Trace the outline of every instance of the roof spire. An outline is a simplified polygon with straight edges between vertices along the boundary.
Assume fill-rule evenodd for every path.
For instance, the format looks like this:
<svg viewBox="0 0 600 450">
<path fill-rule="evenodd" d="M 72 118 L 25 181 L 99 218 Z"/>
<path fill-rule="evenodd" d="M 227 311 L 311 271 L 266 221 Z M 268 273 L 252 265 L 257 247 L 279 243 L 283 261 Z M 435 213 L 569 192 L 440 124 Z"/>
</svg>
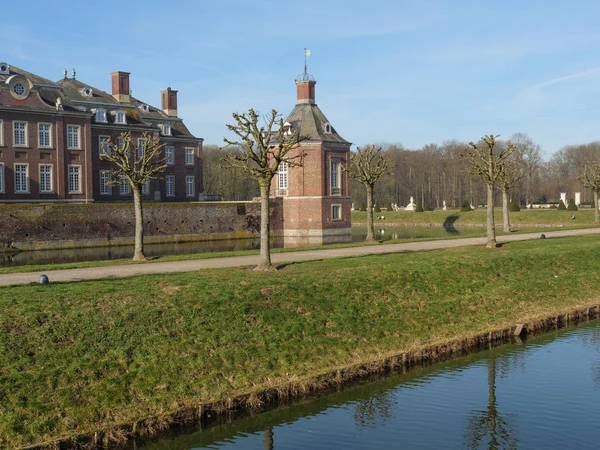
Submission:
<svg viewBox="0 0 600 450">
<path fill-rule="evenodd" d="M 66 68 L 65 68 L 63 73 L 64 77 L 65 80 L 67 78 L 67 74 L 68 72 Z"/>
<path fill-rule="evenodd" d="M 76 77 L 76 72 L 74 68 L 72 70 L 72 78 L 75 79 Z"/>
<path fill-rule="evenodd" d="M 307 70 L 307 56 L 308 58 L 311 54 L 310 50 L 306 48 L 304 48 L 304 75 L 306 76 L 308 75 Z"/>
<path fill-rule="evenodd" d="M 309 49 L 305 48 L 304 49 L 304 72 L 296 77 L 296 82 L 301 81 L 315 81 L 315 79 L 313 75 L 312 75 L 307 72 L 307 58 L 311 55 L 311 51 Z"/>
</svg>

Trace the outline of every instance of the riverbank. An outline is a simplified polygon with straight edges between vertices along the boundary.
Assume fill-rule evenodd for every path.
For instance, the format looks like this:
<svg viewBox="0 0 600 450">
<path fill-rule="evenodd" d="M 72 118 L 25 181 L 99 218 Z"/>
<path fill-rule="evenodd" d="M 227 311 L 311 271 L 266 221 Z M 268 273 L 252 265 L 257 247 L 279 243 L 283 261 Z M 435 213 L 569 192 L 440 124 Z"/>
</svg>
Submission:
<svg viewBox="0 0 600 450">
<path fill-rule="evenodd" d="M 263 401 L 262 393 L 292 394 L 327 384 L 327 375 L 349 373 L 346 368 L 382 366 L 389 358 L 455 342 L 467 342 L 481 335 L 587 308 L 598 303 L 597 285 L 600 281 L 599 241 L 595 236 L 510 243 L 495 251 L 474 247 L 405 254 L 391 254 L 290 264 L 276 273 L 258 273 L 240 268 L 74 283 L 0 288 L 0 346 L 7 351 L 0 353 L 0 446 L 17 447 L 103 432 L 106 439 L 124 437 L 124 430 L 148 431 L 166 424 L 174 413 L 201 412 L 203 405 L 235 406 L 234 398 L 242 398 L 249 407 Z"/>
</svg>

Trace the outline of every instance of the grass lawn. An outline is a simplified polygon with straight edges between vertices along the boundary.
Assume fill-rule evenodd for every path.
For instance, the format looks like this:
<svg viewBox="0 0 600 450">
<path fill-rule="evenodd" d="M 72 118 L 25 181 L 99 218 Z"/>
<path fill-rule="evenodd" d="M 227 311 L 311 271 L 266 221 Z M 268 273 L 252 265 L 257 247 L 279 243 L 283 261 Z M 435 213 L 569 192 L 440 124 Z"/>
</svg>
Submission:
<svg viewBox="0 0 600 450">
<path fill-rule="evenodd" d="M 308 378 L 350 364 L 381 359 L 389 355 L 476 334 L 532 319 L 562 313 L 597 302 L 600 282 L 600 241 L 597 236 L 514 242 L 495 250 L 471 247 L 424 252 L 350 258 L 290 264 L 276 273 L 257 273 L 247 269 L 224 269 L 99 281 L 0 288 L 0 448 L 22 446 L 127 423 L 208 402 Z"/>
</svg>

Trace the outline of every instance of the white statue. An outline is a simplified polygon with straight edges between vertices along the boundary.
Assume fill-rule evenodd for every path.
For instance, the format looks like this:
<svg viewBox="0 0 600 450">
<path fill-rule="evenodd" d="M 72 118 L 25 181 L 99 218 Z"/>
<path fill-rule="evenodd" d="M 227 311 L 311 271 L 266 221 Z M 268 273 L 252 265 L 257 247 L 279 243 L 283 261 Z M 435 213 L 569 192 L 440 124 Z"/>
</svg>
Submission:
<svg viewBox="0 0 600 450">
<path fill-rule="evenodd" d="M 414 203 L 414 199 L 411 195 L 410 200 L 410 202 L 405 208 L 406 211 L 414 211 L 416 208 L 416 204 Z"/>
<path fill-rule="evenodd" d="M 443 200 L 443 210 L 446 211 L 447 209 L 446 202 L 447 201 Z"/>
</svg>

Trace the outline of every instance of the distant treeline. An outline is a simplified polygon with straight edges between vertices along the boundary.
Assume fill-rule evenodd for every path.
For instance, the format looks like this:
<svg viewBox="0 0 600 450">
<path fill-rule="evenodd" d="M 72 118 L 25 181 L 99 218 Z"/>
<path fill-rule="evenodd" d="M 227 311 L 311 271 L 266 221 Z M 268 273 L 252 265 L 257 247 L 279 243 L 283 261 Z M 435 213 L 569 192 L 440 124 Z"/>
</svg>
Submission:
<svg viewBox="0 0 600 450">
<path fill-rule="evenodd" d="M 379 144 L 391 162 L 391 173 L 383 178 L 375 187 L 375 200 L 383 207 L 388 207 L 393 203 L 403 206 L 408 204 L 411 196 L 426 207 L 441 208 L 444 199 L 448 207 L 460 207 L 464 200 L 469 200 L 473 205 L 486 204 L 486 188 L 483 182 L 467 174 L 467 163 L 459 156 L 468 143 L 451 139 L 440 144 L 429 144 L 420 149 L 407 149 L 401 144 Z M 584 162 L 594 159 L 600 160 L 600 142 L 567 146 L 559 150 L 545 160 L 540 146 L 524 133 L 517 133 L 510 137 L 510 141 L 517 146 L 519 161 L 523 171 L 520 183 L 512 190 L 511 195 L 522 205 L 539 202 L 558 202 L 561 192 L 566 192 L 568 198 L 574 198 L 575 191 L 582 192 L 581 201 L 587 203 L 592 201 L 592 193 L 577 180 L 577 171 Z M 259 195 L 258 183 L 243 173 L 222 168 L 220 161 L 226 151 L 212 144 L 204 147 L 204 184 L 206 194 L 220 194 L 224 200 L 248 200 Z M 357 208 L 366 205 L 366 194 L 363 186 L 355 182 L 351 182 L 352 201 Z M 498 189 L 496 204 L 501 205 L 501 193 Z"/>
</svg>

